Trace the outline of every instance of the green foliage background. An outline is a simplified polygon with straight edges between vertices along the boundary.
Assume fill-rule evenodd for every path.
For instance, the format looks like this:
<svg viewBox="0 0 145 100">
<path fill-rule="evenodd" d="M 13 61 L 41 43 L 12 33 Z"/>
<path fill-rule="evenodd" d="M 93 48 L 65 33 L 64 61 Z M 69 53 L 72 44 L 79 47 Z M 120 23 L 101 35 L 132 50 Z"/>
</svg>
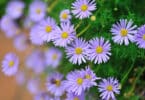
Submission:
<svg viewBox="0 0 145 100">
<path fill-rule="evenodd" d="M 80 26 L 76 29 L 77 33 L 79 33 L 86 28 L 87 24 L 91 26 L 80 36 L 87 40 L 91 39 L 95 37 L 103 37 L 107 40 L 110 40 L 110 41 L 112 45 L 112 55 L 108 63 L 97 65 L 99 64 L 94 64 L 91 62 L 89 62 L 80 66 L 76 65 L 72 65 L 65 57 L 64 53 L 64 58 L 58 70 L 66 75 L 69 72 L 75 69 L 79 69 L 83 68 L 87 65 L 90 65 L 91 67 L 95 72 L 97 76 L 106 78 L 111 76 L 115 77 L 120 81 L 122 89 L 121 90 L 121 94 L 117 96 L 117 100 L 145 100 L 143 96 L 140 96 L 142 91 L 145 91 L 145 71 L 144 73 L 145 67 L 145 50 L 143 49 L 139 49 L 134 43 L 130 43 L 128 47 L 123 45 L 121 46 L 114 43 L 111 39 L 112 37 L 111 32 L 110 34 L 110 29 L 115 22 L 122 18 L 129 19 L 127 20 L 132 19 L 134 22 L 138 27 L 144 24 L 145 22 L 145 0 L 96 0 L 97 4 L 97 10 L 93 12 L 93 15 L 96 16 L 96 21 L 90 21 L 90 19 L 86 19 L 82 20 L 76 19 L 73 16 L 72 23 L 77 27 L 78 23 L 82 22 Z M 67 9 L 71 9 L 71 3 L 75 1 L 76 0 L 57 0 L 57 4 L 53 7 L 51 12 L 48 13 L 48 15 L 56 19 L 56 20 L 59 24 L 59 15 L 60 11 L 67 8 Z M 93 87 L 87 94 L 87 100 L 97 100 L 92 98 L 98 98 L 99 94 L 97 88 L 98 87 Z M 0 14 L 1 18 L 4 15 L 5 11 L 6 4 L 8 3 L 8 0 L 0 0 L 0 8 L 1 6 Z M 33 1 L 31 0 L 23 0 L 26 4 L 25 15 L 23 16 L 27 15 L 28 11 L 28 5 Z M 47 4 L 51 6 L 56 0 L 44 0 Z M 134 81 L 130 83 L 129 80 L 133 78 L 135 80 Z M 63 52 L 63 48 L 59 48 L 62 49 Z M 88 98 L 90 97 L 91 99 Z"/>
</svg>

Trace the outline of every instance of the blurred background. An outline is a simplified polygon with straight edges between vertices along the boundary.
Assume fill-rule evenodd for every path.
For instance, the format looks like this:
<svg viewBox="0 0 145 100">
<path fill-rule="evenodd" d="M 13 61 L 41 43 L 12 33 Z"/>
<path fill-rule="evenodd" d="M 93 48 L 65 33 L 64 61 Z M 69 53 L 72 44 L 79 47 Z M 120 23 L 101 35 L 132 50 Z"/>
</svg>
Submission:
<svg viewBox="0 0 145 100">
<path fill-rule="evenodd" d="M 10 77 L 5 76 L 1 71 L 1 67 L 0 69 L 0 100 L 32 100 L 32 96 L 31 95 L 27 90 L 27 89 L 22 87 L 18 85 L 14 76 Z M 26 51 L 22 53 L 16 50 L 16 48 L 14 48 L 13 44 L 13 40 L 11 39 L 6 38 L 6 37 L 2 31 L 0 31 L 0 61 L 2 61 L 6 53 L 10 52 L 14 52 L 19 55 L 19 58 L 23 61 L 25 56 L 23 55 L 27 55 L 30 50 Z"/>
</svg>

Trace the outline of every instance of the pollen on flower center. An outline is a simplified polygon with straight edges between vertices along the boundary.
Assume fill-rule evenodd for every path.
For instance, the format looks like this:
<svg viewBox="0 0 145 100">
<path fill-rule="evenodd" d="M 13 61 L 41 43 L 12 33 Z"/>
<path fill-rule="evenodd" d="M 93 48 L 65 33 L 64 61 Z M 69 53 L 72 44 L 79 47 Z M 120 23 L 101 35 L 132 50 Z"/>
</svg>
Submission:
<svg viewBox="0 0 145 100">
<path fill-rule="evenodd" d="M 75 49 L 75 53 L 79 55 L 80 54 L 81 54 L 83 50 L 81 49 L 83 48 L 78 47 Z"/>
<path fill-rule="evenodd" d="M 53 60 L 56 60 L 58 56 L 56 55 L 58 54 L 53 54 L 52 57 Z"/>
<path fill-rule="evenodd" d="M 36 8 L 36 13 L 39 14 L 41 13 L 41 9 L 39 7 L 37 10 Z"/>
<path fill-rule="evenodd" d="M 72 100 L 80 100 L 78 99 L 80 98 L 76 97 Z"/>
<path fill-rule="evenodd" d="M 63 19 L 67 19 L 68 18 L 68 14 L 67 13 L 63 13 L 62 16 Z"/>
<path fill-rule="evenodd" d="M 113 86 L 112 85 L 108 85 L 107 88 L 108 91 L 113 91 Z"/>
<path fill-rule="evenodd" d="M 77 84 L 80 85 L 83 83 L 83 79 L 82 78 L 78 78 L 77 80 Z"/>
<path fill-rule="evenodd" d="M 143 38 L 144 41 L 145 39 L 145 33 L 142 38 Z"/>
<path fill-rule="evenodd" d="M 62 38 L 64 39 L 68 38 L 68 33 L 67 32 L 63 32 L 61 35 Z"/>
<path fill-rule="evenodd" d="M 52 31 L 52 27 L 50 26 L 46 26 L 45 31 L 48 33 Z"/>
<path fill-rule="evenodd" d="M 103 48 L 100 46 L 99 45 L 96 49 L 96 53 L 100 54 L 101 53 L 103 52 Z"/>
<path fill-rule="evenodd" d="M 60 86 L 61 82 L 60 80 L 56 79 L 55 81 L 55 85 L 58 86 Z"/>
<path fill-rule="evenodd" d="M 91 76 L 88 74 L 86 74 L 85 77 L 87 79 L 91 79 Z"/>
<path fill-rule="evenodd" d="M 83 11 L 86 11 L 88 8 L 89 7 L 85 4 L 84 3 L 81 7 L 82 12 Z"/>
<path fill-rule="evenodd" d="M 127 36 L 128 32 L 129 31 L 125 29 L 121 29 L 121 30 L 120 32 L 121 36 L 125 37 L 123 36 Z"/>
<path fill-rule="evenodd" d="M 10 61 L 9 63 L 9 67 L 13 67 L 14 65 L 14 61 Z"/>
</svg>

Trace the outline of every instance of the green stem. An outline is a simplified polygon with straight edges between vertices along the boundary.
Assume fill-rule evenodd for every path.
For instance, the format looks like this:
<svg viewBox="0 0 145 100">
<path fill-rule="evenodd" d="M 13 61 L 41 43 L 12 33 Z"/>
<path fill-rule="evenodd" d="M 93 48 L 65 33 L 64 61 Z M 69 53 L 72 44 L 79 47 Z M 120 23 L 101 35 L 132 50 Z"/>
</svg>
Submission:
<svg viewBox="0 0 145 100">
<path fill-rule="evenodd" d="M 121 81 L 122 87 L 124 83 L 129 74 L 133 68 L 134 64 L 135 61 L 134 60 L 131 66 L 127 72 L 124 76 Z"/>
<path fill-rule="evenodd" d="M 84 32 L 88 30 L 91 24 L 89 24 L 85 27 L 87 28 L 84 28 L 81 32 L 77 34 L 77 37 L 81 36 Z"/>
<path fill-rule="evenodd" d="M 145 66 L 139 73 L 134 82 L 132 88 L 130 92 L 131 93 L 134 91 L 136 84 L 142 74 L 145 70 Z"/>
<path fill-rule="evenodd" d="M 47 11 L 50 13 L 55 6 L 58 2 L 58 0 L 56 0 L 48 7 Z"/>
<path fill-rule="evenodd" d="M 77 25 L 75 28 L 76 31 L 77 29 L 81 24 L 82 22 L 82 19 Z"/>
</svg>

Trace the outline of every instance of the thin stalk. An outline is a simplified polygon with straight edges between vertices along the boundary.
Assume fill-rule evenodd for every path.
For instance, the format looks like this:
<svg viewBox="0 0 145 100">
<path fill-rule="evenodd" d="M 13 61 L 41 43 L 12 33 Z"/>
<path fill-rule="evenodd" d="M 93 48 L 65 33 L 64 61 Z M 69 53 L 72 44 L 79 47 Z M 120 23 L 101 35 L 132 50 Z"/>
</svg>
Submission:
<svg viewBox="0 0 145 100">
<path fill-rule="evenodd" d="M 121 81 L 122 86 L 123 85 L 126 79 L 133 68 L 134 64 L 135 61 L 134 60 L 131 66 L 127 72 L 124 76 Z"/>
<path fill-rule="evenodd" d="M 82 19 L 77 25 L 75 28 L 76 31 L 77 29 L 81 24 L 82 22 Z"/>
<path fill-rule="evenodd" d="M 81 32 L 77 34 L 77 37 L 81 36 L 84 32 L 88 30 L 91 25 L 92 24 L 89 24 L 85 27 L 87 28 L 84 28 Z"/>
<path fill-rule="evenodd" d="M 139 73 L 136 78 L 133 84 L 132 88 L 130 92 L 131 93 L 134 91 L 136 84 L 142 74 L 145 70 L 145 66 Z"/>
</svg>

